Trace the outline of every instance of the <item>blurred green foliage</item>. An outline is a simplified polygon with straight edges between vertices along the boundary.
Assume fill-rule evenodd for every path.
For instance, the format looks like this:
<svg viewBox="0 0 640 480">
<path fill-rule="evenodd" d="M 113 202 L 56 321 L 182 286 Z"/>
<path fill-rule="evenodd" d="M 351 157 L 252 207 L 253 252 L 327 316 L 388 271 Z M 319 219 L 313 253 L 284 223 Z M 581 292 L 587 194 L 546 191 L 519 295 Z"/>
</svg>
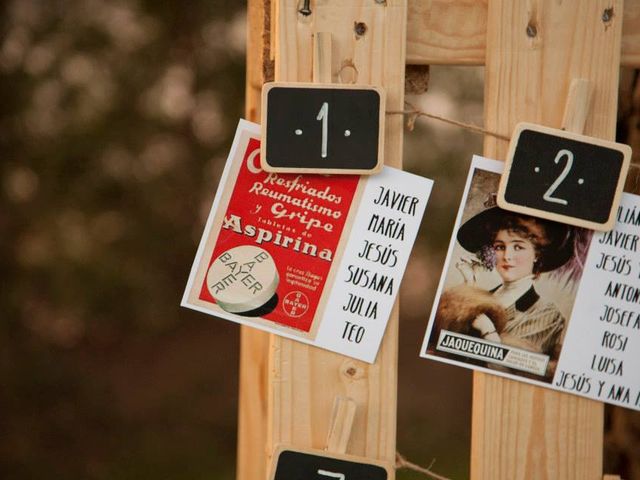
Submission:
<svg viewBox="0 0 640 480">
<path fill-rule="evenodd" d="M 245 3 L 228 0 L 159 1 L 145 0 L 12 0 L 2 3 L 0 18 L 0 257 L 0 446 L 0 479 L 40 479 L 234 479 L 237 405 L 238 326 L 179 308 L 181 296 L 237 121 L 243 114 L 245 62 Z M 399 360 L 398 447 L 411 461 L 428 466 L 435 459 L 434 470 L 453 478 L 468 478 L 470 403 L 470 372 L 417 358 L 471 155 L 482 149 L 479 135 L 428 121 L 419 121 L 414 131 L 405 135 L 405 168 L 435 180 L 435 186 L 403 285 Z M 482 68 L 432 68 L 429 93 L 409 100 L 429 112 L 482 123 Z M 399 479 L 421 478 L 417 473 L 399 472 Z"/>
<path fill-rule="evenodd" d="M 0 264 L 3 279 L 0 288 L 0 476 L 4 479 L 54 478 L 59 479 L 234 478 L 236 375 L 225 376 L 228 365 L 237 363 L 236 331 L 178 307 L 206 210 L 210 204 L 226 151 L 242 109 L 244 93 L 245 4 L 233 1 L 189 1 L 12 0 L 1 6 L 0 67 Z M 210 412 L 216 404 L 223 411 L 219 417 Z"/>
</svg>

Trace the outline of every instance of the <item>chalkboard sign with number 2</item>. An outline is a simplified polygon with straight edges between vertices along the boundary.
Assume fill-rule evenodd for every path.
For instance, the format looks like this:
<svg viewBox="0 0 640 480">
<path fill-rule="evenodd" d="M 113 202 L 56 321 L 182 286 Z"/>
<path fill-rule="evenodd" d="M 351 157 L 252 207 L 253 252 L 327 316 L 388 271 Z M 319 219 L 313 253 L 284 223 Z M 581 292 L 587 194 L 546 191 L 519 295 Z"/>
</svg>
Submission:
<svg viewBox="0 0 640 480">
<path fill-rule="evenodd" d="M 498 204 L 501 208 L 565 223 L 603 231 L 612 229 L 615 222 L 615 211 L 619 202 L 630 161 L 631 149 L 626 145 L 533 124 L 521 123 L 516 127 L 510 146 L 505 169 L 498 191 Z"/>
</svg>

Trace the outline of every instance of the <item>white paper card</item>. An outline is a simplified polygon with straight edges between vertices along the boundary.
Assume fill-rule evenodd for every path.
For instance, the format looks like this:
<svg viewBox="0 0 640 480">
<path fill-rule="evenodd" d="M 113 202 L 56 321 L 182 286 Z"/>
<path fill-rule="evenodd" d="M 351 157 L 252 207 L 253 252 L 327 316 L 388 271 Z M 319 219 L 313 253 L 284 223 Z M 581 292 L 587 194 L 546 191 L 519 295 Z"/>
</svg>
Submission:
<svg viewBox="0 0 640 480">
<path fill-rule="evenodd" d="M 637 367 L 640 348 L 640 196 L 623 193 L 614 231 L 604 233 L 548 223 L 518 214 L 495 210 L 495 195 L 503 163 L 474 156 L 421 352 L 421 356 L 579 395 L 640 411 L 640 371 Z"/>
<path fill-rule="evenodd" d="M 379 174 L 369 177 L 284 174 L 263 172 L 260 167 L 260 127 L 241 120 L 238 128 L 189 278 L 182 302 L 183 306 L 267 331 L 372 363 L 376 357 L 432 187 L 431 180 L 387 167 Z"/>
</svg>

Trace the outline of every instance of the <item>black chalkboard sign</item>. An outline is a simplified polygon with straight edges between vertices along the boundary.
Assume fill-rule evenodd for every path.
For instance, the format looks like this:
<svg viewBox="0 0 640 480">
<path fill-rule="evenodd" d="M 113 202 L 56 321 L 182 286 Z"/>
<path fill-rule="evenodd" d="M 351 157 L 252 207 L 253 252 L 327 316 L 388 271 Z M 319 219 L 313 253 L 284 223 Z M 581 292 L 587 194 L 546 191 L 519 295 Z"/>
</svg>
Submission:
<svg viewBox="0 0 640 480">
<path fill-rule="evenodd" d="M 501 208 L 565 223 L 598 230 L 611 230 L 615 222 L 615 211 L 619 202 L 630 161 L 631 149 L 625 145 L 533 124 L 521 123 L 516 128 L 512 138 L 504 174 L 501 179 L 497 202 Z"/>
<path fill-rule="evenodd" d="M 384 91 L 376 87 L 321 84 L 270 83 L 263 87 L 261 163 L 264 170 L 269 171 L 295 173 L 324 173 L 369 174 L 378 172 L 382 167 L 384 128 Z"/>
<path fill-rule="evenodd" d="M 388 480 L 389 476 L 388 470 L 384 467 L 376 464 L 368 463 L 366 459 L 358 462 L 357 457 L 340 456 L 322 452 L 303 451 L 287 449 L 281 449 L 274 461 L 272 480 Z"/>
</svg>

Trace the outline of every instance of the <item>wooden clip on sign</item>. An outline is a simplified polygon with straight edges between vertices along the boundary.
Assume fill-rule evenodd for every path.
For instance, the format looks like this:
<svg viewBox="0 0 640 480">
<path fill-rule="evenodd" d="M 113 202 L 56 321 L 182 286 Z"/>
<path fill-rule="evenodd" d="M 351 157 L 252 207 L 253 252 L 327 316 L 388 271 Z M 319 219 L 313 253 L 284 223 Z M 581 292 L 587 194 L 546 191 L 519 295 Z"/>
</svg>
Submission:
<svg viewBox="0 0 640 480">
<path fill-rule="evenodd" d="M 596 230 L 608 231 L 613 228 L 617 209 L 630 163 L 631 151 L 629 146 L 592 137 L 581 135 L 589 108 L 590 86 L 586 80 L 573 80 L 563 122 L 563 129 L 556 129 L 529 123 L 519 123 L 516 127 L 510 143 L 505 170 L 500 182 L 497 201 L 499 206 L 504 209 Z"/>
<path fill-rule="evenodd" d="M 326 451 L 322 451 L 279 446 L 274 453 L 273 458 L 272 472 L 270 480 L 327 480 L 331 479 L 344 480 L 387 480 L 391 478 L 390 469 L 386 464 L 368 459 L 345 454 L 356 410 L 356 403 L 353 399 L 346 397 L 336 397 L 334 404 L 333 415 L 327 441 Z"/>
<path fill-rule="evenodd" d="M 296 83 L 286 82 L 265 84 L 262 96 L 262 131 L 261 164 L 264 171 L 288 173 L 359 174 L 371 174 L 379 172 L 383 164 L 385 98 L 384 89 L 371 86 L 332 84 L 330 34 L 318 32 L 314 40 L 314 83 Z"/>
</svg>

